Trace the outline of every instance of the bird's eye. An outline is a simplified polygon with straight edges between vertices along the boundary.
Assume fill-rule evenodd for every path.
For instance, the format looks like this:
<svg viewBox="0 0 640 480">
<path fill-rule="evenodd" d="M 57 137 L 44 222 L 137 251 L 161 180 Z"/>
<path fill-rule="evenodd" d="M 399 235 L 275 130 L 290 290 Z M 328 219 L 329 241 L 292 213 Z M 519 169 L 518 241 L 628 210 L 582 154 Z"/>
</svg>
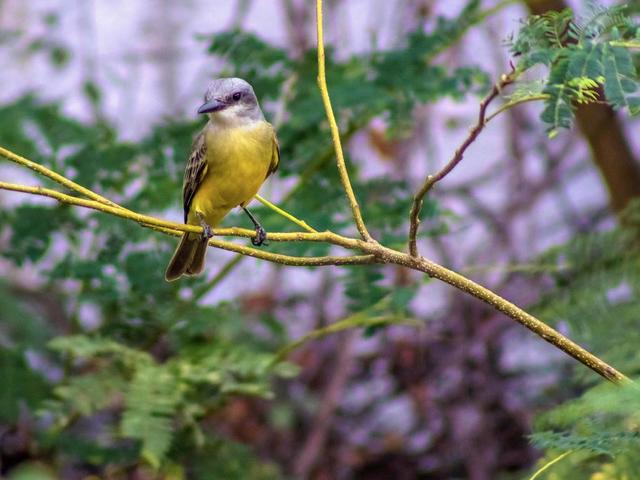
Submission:
<svg viewBox="0 0 640 480">
<path fill-rule="evenodd" d="M 234 101 L 239 101 L 242 95 L 241 92 L 235 92 L 232 97 Z"/>
</svg>

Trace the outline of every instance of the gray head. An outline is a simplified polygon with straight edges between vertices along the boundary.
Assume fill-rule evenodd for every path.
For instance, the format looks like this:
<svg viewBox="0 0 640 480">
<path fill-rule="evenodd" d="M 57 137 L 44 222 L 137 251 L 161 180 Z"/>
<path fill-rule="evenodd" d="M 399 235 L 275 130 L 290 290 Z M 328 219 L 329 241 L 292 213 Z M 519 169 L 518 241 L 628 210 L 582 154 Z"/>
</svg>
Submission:
<svg viewBox="0 0 640 480">
<path fill-rule="evenodd" d="M 238 78 L 220 78 L 212 81 L 207 90 L 204 99 L 205 103 L 197 110 L 199 114 L 208 114 L 212 122 L 236 125 L 241 125 L 261 120 L 264 118 L 253 89 L 249 83 L 242 79 Z"/>
</svg>

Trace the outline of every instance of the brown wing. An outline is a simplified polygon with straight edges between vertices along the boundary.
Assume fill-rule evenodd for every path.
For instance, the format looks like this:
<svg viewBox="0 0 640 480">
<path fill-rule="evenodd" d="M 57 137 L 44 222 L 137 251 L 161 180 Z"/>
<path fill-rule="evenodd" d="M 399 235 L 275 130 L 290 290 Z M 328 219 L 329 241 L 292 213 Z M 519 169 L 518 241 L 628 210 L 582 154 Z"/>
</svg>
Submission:
<svg viewBox="0 0 640 480">
<path fill-rule="evenodd" d="M 273 135 L 273 144 L 271 164 L 270 165 L 267 173 L 267 177 L 273 173 L 277 170 L 280 162 L 280 150 L 278 141 L 274 130 Z"/>
<path fill-rule="evenodd" d="M 193 142 L 191 153 L 187 162 L 184 176 L 183 191 L 184 222 L 187 223 L 188 215 L 193 198 L 203 179 L 207 170 L 206 151 L 205 130 L 202 130 Z"/>
</svg>

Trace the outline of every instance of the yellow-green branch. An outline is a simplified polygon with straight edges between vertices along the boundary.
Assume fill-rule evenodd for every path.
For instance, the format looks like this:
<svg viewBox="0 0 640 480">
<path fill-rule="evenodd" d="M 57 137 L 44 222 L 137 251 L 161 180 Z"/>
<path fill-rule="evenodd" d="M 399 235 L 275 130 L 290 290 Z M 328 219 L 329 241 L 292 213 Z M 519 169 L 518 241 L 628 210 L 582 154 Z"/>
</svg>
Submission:
<svg viewBox="0 0 640 480">
<path fill-rule="evenodd" d="M 198 226 L 176 223 L 141 214 L 95 201 L 74 197 L 54 190 L 41 187 L 33 187 L 0 181 L 0 189 L 33 194 L 52 198 L 64 203 L 96 210 L 136 222 L 145 227 L 174 236 L 179 236 L 186 232 L 202 233 L 202 227 Z M 295 266 L 314 266 L 364 264 L 372 263 L 375 259 L 370 255 L 307 257 L 299 257 L 273 253 L 213 238 L 208 241 L 211 246 L 280 264 Z M 268 234 L 267 239 L 275 241 L 303 241 L 326 242 L 351 248 L 356 247 L 360 242 L 354 239 L 350 239 L 328 232 L 311 233 L 301 232 L 292 233 L 276 233 Z M 254 231 L 240 228 L 214 229 L 215 235 L 224 235 L 244 237 L 251 237 L 255 235 Z"/>
<path fill-rule="evenodd" d="M 45 167 L 0 146 L 0 155 L 15 163 L 26 167 L 40 174 L 49 178 L 59 184 L 65 187 L 97 202 L 117 208 L 123 208 L 114 202 L 100 195 Z"/>
<path fill-rule="evenodd" d="M 349 178 L 342 149 L 339 132 L 329 96 L 326 80 L 322 16 L 322 0 L 316 0 L 318 47 L 318 83 L 331 131 L 341 181 L 349 200 L 354 219 L 362 240 L 342 236 L 332 232 L 316 232 L 303 221 L 296 218 L 269 202 L 263 203 L 303 228 L 307 232 L 269 233 L 266 239 L 276 241 L 305 241 L 324 242 L 361 253 L 351 256 L 299 257 L 272 253 L 214 238 L 209 240 L 209 245 L 241 254 L 284 265 L 301 266 L 379 264 L 389 263 L 419 271 L 442 281 L 483 301 L 513 319 L 606 379 L 616 383 L 626 383 L 631 381 L 617 370 L 541 321 L 490 290 L 461 275 L 418 255 L 416 241 L 420 209 L 424 196 L 434 184 L 449 173 L 461 160 L 465 150 L 475 139 L 489 119 L 508 108 L 520 102 L 514 102 L 486 118 L 486 109 L 491 100 L 499 94 L 502 87 L 513 81 L 513 75 L 503 76 L 481 104 L 478 122 L 463 145 L 458 149 L 450 162 L 437 174 L 427 177 L 413 200 L 409 246 L 410 253 L 401 252 L 384 246 L 373 240 L 366 227 Z M 202 227 L 171 222 L 127 210 L 106 198 L 44 167 L 0 147 L 0 155 L 16 163 L 31 169 L 88 198 L 80 198 L 42 187 L 33 187 L 0 181 L 0 189 L 46 196 L 68 204 L 97 210 L 132 221 L 166 234 L 178 236 L 186 232 L 201 233 Z M 256 232 L 239 228 L 215 229 L 215 234 L 243 237 L 252 237 Z"/>
<path fill-rule="evenodd" d="M 295 266 L 351 265 L 379 263 L 395 264 L 425 273 L 430 276 L 441 280 L 485 302 L 510 317 L 608 380 L 618 383 L 631 382 L 628 378 L 614 368 L 528 313 L 486 288 L 461 275 L 423 257 L 415 256 L 385 247 L 379 243 L 344 237 L 333 232 L 328 231 L 314 233 L 304 232 L 282 233 L 269 233 L 267 238 L 274 241 L 304 241 L 325 242 L 352 250 L 359 251 L 361 255 L 346 256 L 300 257 L 272 253 L 218 239 L 210 239 L 209 244 L 214 247 L 284 265 Z M 179 236 L 185 232 L 202 233 L 202 227 L 175 223 L 136 213 L 117 206 L 109 205 L 98 201 L 75 197 L 48 188 L 27 186 L 0 181 L 0 189 L 26 193 L 49 197 L 61 202 L 77 206 L 96 210 L 136 222 L 145 227 L 170 235 Z M 256 233 L 244 228 L 215 229 L 215 234 L 250 237 Z M 85 189 L 90 197 L 96 198 L 97 194 Z M 67 184 L 72 181 L 60 176 L 63 181 L 58 183 Z"/>
<path fill-rule="evenodd" d="M 279 207 L 271 202 L 265 199 L 259 195 L 256 195 L 255 198 L 264 205 L 302 228 L 311 233 L 317 233 L 317 230 L 308 225 L 305 221 L 301 220 L 289 213 Z"/>
<path fill-rule="evenodd" d="M 453 156 L 448 163 L 443 166 L 437 173 L 427 176 L 415 195 L 411 207 L 409 221 L 410 225 L 408 246 L 411 256 L 418 256 L 417 235 L 420 222 L 420 214 L 425 196 L 436 183 L 445 177 L 461 162 L 468 147 L 473 143 L 484 128 L 486 124 L 486 110 L 489 105 L 501 92 L 504 87 L 514 82 L 516 75 L 513 71 L 509 75 L 503 74 L 500 79 L 493 87 L 487 96 L 481 101 L 476 124 L 470 131 L 463 143 L 455 151 Z"/>
<path fill-rule="evenodd" d="M 363 219 L 360 208 L 354 193 L 346 166 L 339 131 L 332 107 L 327 85 L 325 66 L 325 58 L 323 28 L 323 4 L 322 0 L 316 0 L 317 48 L 318 72 L 317 81 L 330 129 L 335 151 L 338 169 L 341 181 L 349 201 L 354 219 L 358 230 L 362 238 L 366 241 L 372 240 Z"/>
</svg>

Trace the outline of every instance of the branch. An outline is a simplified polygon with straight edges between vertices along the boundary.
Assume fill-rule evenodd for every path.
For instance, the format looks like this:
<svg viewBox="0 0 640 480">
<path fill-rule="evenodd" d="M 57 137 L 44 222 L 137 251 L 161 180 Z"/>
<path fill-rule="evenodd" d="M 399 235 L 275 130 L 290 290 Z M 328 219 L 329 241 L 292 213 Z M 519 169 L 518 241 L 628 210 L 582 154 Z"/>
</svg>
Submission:
<svg viewBox="0 0 640 480">
<path fill-rule="evenodd" d="M 367 264 L 393 264 L 420 271 L 451 285 L 481 300 L 510 317 L 608 380 L 617 383 L 627 383 L 631 382 L 627 377 L 563 335 L 497 294 L 465 277 L 423 257 L 419 257 L 388 248 L 376 242 L 344 237 L 333 232 L 328 231 L 313 233 L 302 232 L 284 233 L 269 233 L 267 238 L 274 241 L 303 241 L 326 242 L 352 250 L 359 250 L 363 255 L 344 256 L 300 257 L 271 253 L 225 241 L 214 239 L 209 239 L 209 245 L 230 251 L 284 265 L 295 266 L 350 265 Z M 171 222 L 127 210 L 89 190 L 79 186 L 89 197 L 102 199 L 101 201 L 91 200 L 76 197 L 43 187 L 33 187 L 0 181 L 0 189 L 15 191 L 50 197 L 60 202 L 97 210 L 139 223 L 143 226 L 169 235 L 180 236 L 186 232 L 202 234 L 202 227 Z M 251 237 L 256 233 L 250 230 L 238 228 L 214 229 L 217 235 L 233 235 L 243 237 Z M 60 184 L 74 184 L 69 180 L 55 173 L 61 179 Z M 4 155 L 5 149 L 1 149 L 0 155 Z"/>
<path fill-rule="evenodd" d="M 294 223 L 311 233 L 317 233 L 317 230 L 316 230 L 310 226 L 304 221 L 297 218 L 259 195 L 256 195 L 255 198 L 264 205 Z"/>
<path fill-rule="evenodd" d="M 125 209 L 114 202 L 94 192 L 51 170 L 44 166 L 27 159 L 8 150 L 0 146 L 0 155 L 13 162 L 26 167 L 38 173 L 47 177 L 63 186 L 97 202 L 117 208 Z"/>
<path fill-rule="evenodd" d="M 410 254 L 415 257 L 418 256 L 417 240 L 416 239 L 420 221 L 419 217 L 423 202 L 424 197 L 433 186 L 451 172 L 461 161 L 467 148 L 472 144 L 486 125 L 486 110 L 489 105 L 500 93 L 504 87 L 512 83 L 515 79 L 515 74 L 513 70 L 509 75 L 503 74 L 499 82 L 495 84 L 487 96 L 481 101 L 480 106 L 477 123 L 470 131 L 468 136 L 459 148 L 455 152 L 451 160 L 439 171 L 433 175 L 428 175 L 414 197 L 410 213 L 409 250 Z"/>
<path fill-rule="evenodd" d="M 33 187 L 0 181 L 0 189 L 33 194 L 53 198 L 62 203 L 93 209 L 136 222 L 145 227 L 174 236 L 181 236 L 186 232 L 202 234 L 202 227 L 193 225 L 181 224 L 163 220 L 133 212 L 120 207 L 115 207 L 92 200 L 83 199 L 42 187 Z M 350 265 L 374 263 L 373 255 L 307 257 L 301 257 L 272 253 L 222 240 L 210 239 L 209 245 L 218 248 L 284 265 L 299 266 Z M 353 248 L 363 242 L 345 237 L 329 232 L 309 233 L 299 232 L 291 233 L 269 233 L 266 238 L 273 241 L 302 241 L 327 242 L 349 248 Z M 250 238 L 254 236 L 255 232 L 251 230 L 236 228 L 214 229 L 214 235 L 226 235 Z"/>
<path fill-rule="evenodd" d="M 510 109 L 520 104 L 535 101 L 547 100 L 551 96 L 547 94 L 537 94 L 514 99 L 502 105 L 492 113 L 486 117 L 485 124 L 488 123 L 496 117 L 505 111 Z"/>
<path fill-rule="evenodd" d="M 513 319 L 550 343 L 611 382 L 622 384 L 632 383 L 630 379 L 556 330 L 492 291 L 461 275 L 423 257 L 416 257 L 381 246 L 384 252 L 378 253 L 379 257 L 390 263 L 401 265 L 424 272 L 431 277 L 436 278 L 483 301 Z"/>
<path fill-rule="evenodd" d="M 328 91 L 325 68 L 325 57 L 323 33 L 323 4 L 322 0 L 316 0 L 317 30 L 317 42 L 318 74 L 317 81 L 326 113 L 330 128 L 335 151 L 339 175 L 347 196 L 349 200 L 355 222 L 362 239 L 368 242 L 373 240 L 366 227 L 356 198 L 349 177 L 342 149 L 339 131 L 333 111 Z"/>
<path fill-rule="evenodd" d="M 337 349 L 338 351 L 334 369 L 329 376 L 328 383 L 324 386 L 322 398 L 310 432 L 303 445 L 299 456 L 293 465 L 293 472 L 301 478 L 308 478 L 309 474 L 321 455 L 339 400 L 347 384 L 354 359 L 353 345 L 356 339 L 356 331 L 352 330 L 345 335 Z"/>
</svg>

